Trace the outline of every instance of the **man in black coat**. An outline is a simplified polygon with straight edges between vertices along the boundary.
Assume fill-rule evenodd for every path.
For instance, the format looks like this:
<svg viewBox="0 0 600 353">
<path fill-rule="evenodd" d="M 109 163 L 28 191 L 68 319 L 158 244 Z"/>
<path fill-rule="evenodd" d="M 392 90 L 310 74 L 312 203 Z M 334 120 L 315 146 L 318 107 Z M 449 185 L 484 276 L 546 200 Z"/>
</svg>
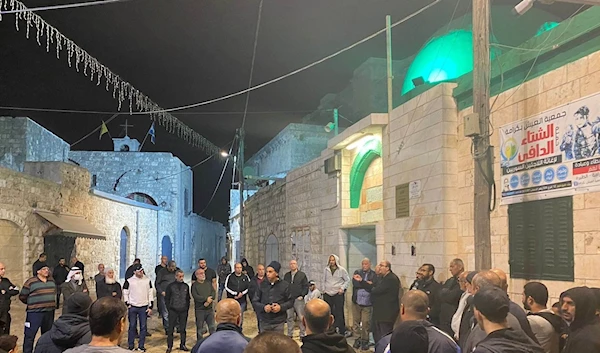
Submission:
<svg viewBox="0 0 600 353">
<path fill-rule="evenodd" d="M 178 325 L 180 336 L 180 351 L 189 351 L 186 345 L 186 327 L 191 298 L 189 285 L 184 282 L 184 274 L 182 270 L 177 270 L 175 273 L 176 280 L 168 285 L 165 290 L 165 305 L 169 312 L 169 324 L 167 332 L 167 353 L 172 351 L 174 336 L 174 330 L 176 325 Z"/>
<path fill-rule="evenodd" d="M 225 284 L 225 289 L 227 293 L 227 297 L 236 300 L 240 305 L 242 316 L 241 322 L 239 326 L 242 328 L 243 326 L 243 314 L 246 310 L 247 302 L 247 294 L 249 290 L 250 283 L 250 279 L 247 275 L 242 273 L 242 267 L 241 263 L 236 263 L 234 267 L 235 268 L 234 273 L 229 274 L 226 279 Z"/>
<path fill-rule="evenodd" d="M 166 333 L 168 332 L 169 324 L 169 313 L 165 298 L 166 294 L 166 289 L 168 285 L 176 281 L 176 273 L 179 269 L 177 266 L 175 261 L 169 261 L 168 266 L 160 271 L 157 277 L 156 282 L 157 299 L 161 301 L 162 299 L 165 310 L 162 317 L 163 327 Z"/>
<path fill-rule="evenodd" d="M 270 331 L 274 331 L 283 334 L 284 330 L 284 324 L 287 318 L 287 310 L 293 307 L 294 299 L 290 294 L 289 284 L 285 281 L 279 279 L 279 272 L 282 266 L 276 261 L 272 261 L 267 267 L 266 276 L 268 281 L 263 281 L 255 295 L 252 301 L 255 310 L 259 315 L 260 326 L 261 332 Z"/>
<path fill-rule="evenodd" d="M 424 264 L 417 270 L 417 278 L 410 288 L 410 290 L 420 290 L 426 293 L 429 299 L 430 310 L 429 319 L 435 326 L 440 327 L 440 313 L 441 309 L 440 294 L 443 286 L 434 279 L 435 271 L 434 265 L 430 264 Z"/>
<path fill-rule="evenodd" d="M 375 342 L 379 341 L 382 337 L 392 332 L 394 324 L 399 314 L 400 305 L 399 304 L 399 299 L 401 284 L 399 278 L 392 271 L 390 261 L 384 260 L 379 265 L 378 271 L 380 278 L 374 285 L 372 281 L 367 281 L 362 285 L 370 289 L 373 306 L 372 322 L 374 323 L 373 328 L 373 334 Z"/>
<path fill-rule="evenodd" d="M 308 280 L 306 274 L 298 269 L 298 265 L 296 260 L 290 260 L 290 271 L 284 275 L 284 281 L 289 283 L 291 297 L 294 298 L 294 302 L 293 307 L 287 310 L 287 322 L 288 336 L 292 338 L 295 322 L 294 313 L 300 322 L 300 338 L 304 337 L 306 333 L 304 323 L 303 325 L 304 309 L 305 305 L 304 298 L 308 293 Z"/>
<path fill-rule="evenodd" d="M 569 323 L 569 334 L 564 348 L 563 353 L 585 353 L 600 352 L 600 322 L 595 315 L 596 311 L 596 301 L 594 293 L 589 287 L 576 287 L 563 292 L 560 297 L 560 301 L 563 318 Z"/>
<path fill-rule="evenodd" d="M 463 292 L 460 287 L 459 278 L 460 274 L 464 272 L 464 264 L 462 260 L 457 258 L 450 261 L 449 270 L 452 277 L 446 280 L 442 288 L 440 295 L 441 308 L 440 309 L 440 329 L 452 337 L 455 336 L 451 326 L 452 322 L 452 318 L 458 308 L 459 301 Z"/>
<path fill-rule="evenodd" d="M 61 288 L 62 283 L 66 281 L 68 273 L 69 273 L 70 269 L 66 264 L 66 258 L 60 258 L 59 263 L 54 269 L 52 273 L 52 277 L 54 278 L 56 285 L 56 307 L 58 310 L 60 303 L 60 298 L 62 293 Z"/>
<path fill-rule="evenodd" d="M 36 266 L 41 263 L 42 264 L 46 265 L 47 258 L 47 254 L 45 253 L 41 253 L 38 258 L 39 259 L 35 261 L 32 266 L 33 276 L 33 277 L 37 276 L 37 273 L 36 268 L 40 268 Z"/>
<path fill-rule="evenodd" d="M 19 288 L 16 286 L 7 278 L 5 276 L 6 269 L 4 264 L 0 262 L 0 321 L 4 322 L 4 327 L 0 330 L 0 334 L 10 335 L 11 316 L 9 312 L 11 303 L 11 297 L 19 294 Z"/>
</svg>

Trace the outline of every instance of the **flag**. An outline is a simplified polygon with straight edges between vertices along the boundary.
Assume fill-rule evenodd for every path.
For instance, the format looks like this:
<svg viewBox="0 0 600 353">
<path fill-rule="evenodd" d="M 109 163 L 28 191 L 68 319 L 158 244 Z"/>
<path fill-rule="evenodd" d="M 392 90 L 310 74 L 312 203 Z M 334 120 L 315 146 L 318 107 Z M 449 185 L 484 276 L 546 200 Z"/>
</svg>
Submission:
<svg viewBox="0 0 600 353">
<path fill-rule="evenodd" d="M 104 134 L 109 132 L 109 131 L 104 121 L 102 121 L 102 124 L 100 130 L 99 140 L 101 139 Z"/>
<path fill-rule="evenodd" d="M 155 127 L 154 122 L 153 122 L 148 132 L 148 136 L 149 134 L 150 136 L 151 143 L 155 144 Z"/>
</svg>

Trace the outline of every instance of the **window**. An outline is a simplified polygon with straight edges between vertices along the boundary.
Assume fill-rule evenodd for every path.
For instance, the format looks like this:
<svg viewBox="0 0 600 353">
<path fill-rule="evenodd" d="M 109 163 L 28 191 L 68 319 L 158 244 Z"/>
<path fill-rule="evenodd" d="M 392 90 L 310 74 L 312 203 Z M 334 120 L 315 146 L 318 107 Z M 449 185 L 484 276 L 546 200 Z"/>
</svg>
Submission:
<svg viewBox="0 0 600 353">
<path fill-rule="evenodd" d="M 157 206 L 156 202 L 153 198 L 146 194 L 142 193 L 136 193 L 138 192 L 127 195 L 126 198 L 139 202 L 144 203 L 151 205 Z"/>
<path fill-rule="evenodd" d="M 546 280 L 553 280 L 574 281 L 573 217 L 573 206 L 572 197 L 556 198 L 509 205 L 509 260 L 511 277 L 516 278 Z"/>
<path fill-rule="evenodd" d="M 299 268 L 305 272 L 309 270 L 310 264 L 311 247 L 310 238 L 310 228 L 299 228 L 293 230 L 291 235 L 292 241 L 292 258 L 296 260 L 298 263 Z"/>
<path fill-rule="evenodd" d="M 189 203 L 189 194 L 188 189 L 184 189 L 184 214 L 187 215 L 190 213 L 189 210 L 190 206 L 189 208 L 190 201 Z"/>
</svg>

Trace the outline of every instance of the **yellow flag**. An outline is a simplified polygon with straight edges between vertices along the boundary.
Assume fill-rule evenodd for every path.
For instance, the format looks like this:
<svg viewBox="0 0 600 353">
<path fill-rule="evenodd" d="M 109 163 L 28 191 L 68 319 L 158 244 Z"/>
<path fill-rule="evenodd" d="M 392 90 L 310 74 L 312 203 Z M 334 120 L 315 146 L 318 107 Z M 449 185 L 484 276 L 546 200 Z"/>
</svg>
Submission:
<svg viewBox="0 0 600 353">
<path fill-rule="evenodd" d="M 101 139 L 104 134 L 107 133 L 108 133 L 108 129 L 104 121 L 103 120 L 100 131 L 99 139 Z"/>
</svg>

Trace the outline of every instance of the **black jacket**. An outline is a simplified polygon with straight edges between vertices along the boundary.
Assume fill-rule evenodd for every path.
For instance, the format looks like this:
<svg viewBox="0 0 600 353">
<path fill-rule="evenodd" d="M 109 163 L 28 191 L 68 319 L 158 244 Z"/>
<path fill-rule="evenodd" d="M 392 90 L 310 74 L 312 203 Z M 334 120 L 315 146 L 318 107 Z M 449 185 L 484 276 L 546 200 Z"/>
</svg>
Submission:
<svg viewBox="0 0 600 353">
<path fill-rule="evenodd" d="M 249 287 L 248 296 L 251 300 L 253 300 L 260 285 L 262 283 L 265 281 L 268 281 L 266 277 L 266 274 L 263 278 L 259 283 L 259 279 L 256 274 L 254 277 L 250 278 L 250 283 Z"/>
<path fill-rule="evenodd" d="M 175 281 L 170 284 L 166 287 L 165 294 L 165 304 L 168 310 L 172 310 L 179 311 L 179 312 L 183 311 L 187 312 L 189 310 L 191 298 L 190 293 L 190 289 L 187 283 Z"/>
<path fill-rule="evenodd" d="M 353 275 L 359 274 L 364 279 L 360 282 L 353 279 L 352 280 L 353 287 L 352 300 L 353 303 L 357 303 L 357 294 L 359 289 L 364 289 L 368 292 L 372 291 L 371 290 L 372 286 L 369 286 L 366 282 L 367 281 L 375 282 L 375 280 L 377 277 L 376 273 L 372 270 L 365 272 L 360 269 L 355 271 Z M 367 278 L 365 282 L 365 277 Z"/>
<path fill-rule="evenodd" d="M 97 297 L 98 299 L 104 297 L 113 297 L 113 292 L 117 293 L 116 294 L 115 298 L 122 299 L 122 289 L 120 283 L 116 282 L 112 284 L 107 284 L 104 279 L 101 281 L 96 283 L 97 285 L 96 291 L 97 293 Z"/>
<path fill-rule="evenodd" d="M 247 259 L 243 258 L 241 262 L 242 266 L 243 266 L 242 270 L 249 278 L 253 278 L 255 275 L 255 273 L 253 267 L 248 264 Z M 246 265 L 243 264 L 245 263 Z"/>
<path fill-rule="evenodd" d="M 59 285 L 65 282 L 67 277 L 70 270 L 68 266 L 64 265 L 66 266 L 57 265 L 54 269 L 52 275 L 54 279 L 56 284 Z"/>
<path fill-rule="evenodd" d="M 51 329 L 40 337 L 36 344 L 34 353 L 60 353 L 68 349 L 85 344 L 90 343 L 92 337 L 89 324 L 88 318 L 81 316 L 69 314 L 64 314 L 55 321 Z"/>
<path fill-rule="evenodd" d="M 473 353 L 544 353 L 543 349 L 536 343 L 531 340 L 523 331 L 508 328 L 495 331 L 486 336 L 486 338 L 478 344 Z"/>
<path fill-rule="evenodd" d="M 129 279 L 130 278 L 134 275 L 134 268 L 135 264 L 131 264 L 126 270 L 125 276 L 125 280 Z"/>
<path fill-rule="evenodd" d="M 337 333 L 333 330 L 329 330 L 328 332 L 308 335 L 302 338 L 303 345 L 301 347 L 302 353 L 355 353 L 354 349 L 347 343 L 346 338 L 342 335 Z"/>
<path fill-rule="evenodd" d="M 373 305 L 372 314 L 372 321 L 374 322 L 378 321 L 392 323 L 396 321 L 400 309 L 399 298 L 400 287 L 401 285 L 399 278 L 392 271 L 389 274 L 381 278 L 372 285 L 365 283 L 363 284 L 371 289 L 371 296 Z"/>
<path fill-rule="evenodd" d="M 591 289 L 584 287 L 577 287 L 568 290 L 561 294 L 561 301 L 566 296 L 572 299 L 576 307 L 575 317 L 569 328 L 570 332 L 564 348 L 563 353 L 596 353 L 600 352 L 600 321 L 595 315 L 596 305 L 595 307 L 596 300 Z"/>
<path fill-rule="evenodd" d="M 250 338 L 243 335 L 242 330 L 239 326 L 233 324 L 227 323 L 223 323 L 217 325 L 216 332 L 230 331 L 230 333 L 238 333 L 240 337 L 246 341 L 246 342 L 250 342 Z M 196 344 L 192 347 L 191 353 L 197 353 L 201 345 L 206 341 L 209 336 L 198 340 Z M 220 348 L 222 349 L 219 351 L 227 351 L 232 342 L 232 340 L 227 341 L 225 345 L 223 345 L 223 342 L 218 342 L 218 339 L 215 345 L 221 343 Z M 236 342 L 238 338 L 237 335 L 233 335 L 222 337 L 218 337 L 218 335 L 214 337 L 223 338 L 235 338 Z M 209 342 L 208 344 L 213 344 L 213 342 Z"/>
<path fill-rule="evenodd" d="M 416 281 L 411 287 L 411 289 L 416 289 L 420 290 L 424 292 L 428 295 L 430 310 L 429 317 L 431 322 L 435 325 L 439 327 L 440 325 L 440 313 L 441 309 L 440 294 L 443 286 L 432 278 L 427 281 Z"/>
<path fill-rule="evenodd" d="M 243 294 L 243 296 L 236 300 L 241 304 L 247 302 L 247 294 L 249 290 L 250 281 L 249 276 L 242 274 L 238 277 L 235 273 L 231 273 L 226 279 L 225 284 L 225 289 L 227 293 L 227 298 L 233 298 L 239 294 Z"/>
<path fill-rule="evenodd" d="M 460 325 L 459 334 L 459 342 L 458 340 L 459 345 L 463 351 L 466 346 L 468 337 L 471 331 L 472 320 L 474 316 L 473 308 L 472 304 L 473 296 L 471 296 L 467 299 L 467 303 L 463 312 Z"/>
<path fill-rule="evenodd" d="M 158 275 L 156 279 L 156 285 L 157 295 L 163 293 L 161 292 L 165 292 L 168 285 L 176 281 L 176 271 L 180 269 L 178 268 L 177 268 L 172 272 L 167 269 L 169 268 L 165 268 L 161 270 L 160 270 Z"/>
<path fill-rule="evenodd" d="M 308 293 L 308 280 L 306 274 L 303 272 L 298 270 L 294 277 L 293 282 L 292 279 L 291 272 L 287 272 L 284 276 L 284 281 L 289 282 L 290 292 L 290 296 L 295 299 L 299 297 L 305 297 Z"/>
<path fill-rule="evenodd" d="M 11 297 L 19 294 L 19 290 L 12 283 L 8 278 L 1 278 L 0 285 L 0 315 L 7 312 L 10 310 L 11 301 Z M 6 292 L 3 294 L 1 294 L 2 289 Z"/>
<path fill-rule="evenodd" d="M 290 296 L 289 283 L 278 279 L 278 280 L 272 284 L 266 278 L 258 289 L 252 301 L 253 306 L 255 311 L 263 322 L 270 324 L 279 324 L 285 322 L 287 318 L 287 310 L 293 307 L 294 298 Z M 281 307 L 281 310 L 277 313 L 270 312 L 266 313 L 264 310 L 265 305 L 278 303 Z"/>
<path fill-rule="evenodd" d="M 452 277 L 447 279 L 442 288 L 440 294 L 440 328 L 445 332 L 451 336 L 454 334 L 451 327 L 452 318 L 458 308 L 459 301 L 463 293 L 461 289 L 457 277 Z"/>
</svg>

